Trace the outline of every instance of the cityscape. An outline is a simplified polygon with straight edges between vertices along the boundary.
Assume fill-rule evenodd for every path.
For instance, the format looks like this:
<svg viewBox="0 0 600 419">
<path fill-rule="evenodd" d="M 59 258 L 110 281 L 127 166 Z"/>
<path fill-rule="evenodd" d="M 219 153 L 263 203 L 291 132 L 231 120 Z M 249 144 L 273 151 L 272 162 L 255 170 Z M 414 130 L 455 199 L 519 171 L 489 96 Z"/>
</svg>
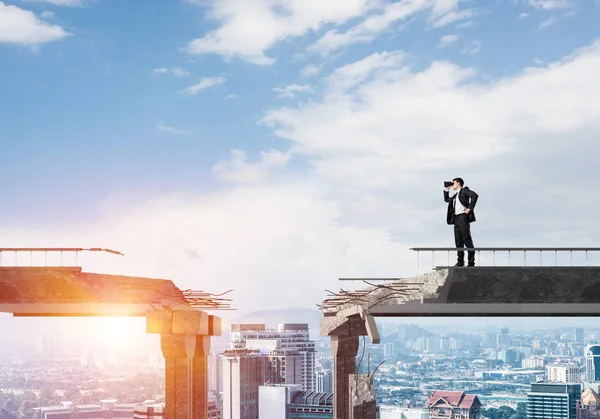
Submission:
<svg viewBox="0 0 600 419">
<path fill-rule="evenodd" d="M 372 371 L 380 364 L 374 376 L 378 418 L 384 419 L 489 418 L 556 418 L 580 419 L 600 417 L 600 328 L 574 327 L 541 328 L 530 332 L 513 332 L 506 326 L 475 333 L 453 327 L 444 334 L 415 323 L 383 323 L 381 344 L 370 344 L 367 339 L 361 341 L 356 361 L 359 372 Z M 0 360 L 0 417 L 8 419 L 84 419 L 162 417 L 164 410 L 165 361 L 157 347 L 111 354 L 98 346 L 97 351 L 71 352 L 50 336 L 41 336 L 24 347 L 5 350 Z M 234 323 L 229 328 L 228 341 L 208 356 L 209 418 L 269 419 L 282 418 L 333 418 L 333 360 L 328 337 L 323 337 L 303 323 L 262 324 Z"/>
</svg>

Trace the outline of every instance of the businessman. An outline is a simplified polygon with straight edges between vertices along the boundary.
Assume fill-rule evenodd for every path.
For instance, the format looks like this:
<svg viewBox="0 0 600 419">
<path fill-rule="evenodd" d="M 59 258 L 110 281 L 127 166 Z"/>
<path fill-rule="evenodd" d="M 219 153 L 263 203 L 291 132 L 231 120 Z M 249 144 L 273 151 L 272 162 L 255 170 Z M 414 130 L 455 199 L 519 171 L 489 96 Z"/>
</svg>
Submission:
<svg viewBox="0 0 600 419">
<path fill-rule="evenodd" d="M 475 206 L 479 195 L 465 186 L 462 178 L 456 178 L 452 180 L 452 185 L 445 188 L 444 193 L 444 200 L 448 203 L 447 222 L 450 225 L 454 225 L 454 229 L 455 243 L 457 248 L 474 248 L 470 230 L 470 223 L 476 222 L 474 211 Z M 454 266 L 464 266 L 464 251 L 457 251 L 457 264 Z M 475 266 L 475 251 L 468 251 L 468 266 Z M 456 192 L 451 198 L 449 192 L 450 186 Z"/>
</svg>

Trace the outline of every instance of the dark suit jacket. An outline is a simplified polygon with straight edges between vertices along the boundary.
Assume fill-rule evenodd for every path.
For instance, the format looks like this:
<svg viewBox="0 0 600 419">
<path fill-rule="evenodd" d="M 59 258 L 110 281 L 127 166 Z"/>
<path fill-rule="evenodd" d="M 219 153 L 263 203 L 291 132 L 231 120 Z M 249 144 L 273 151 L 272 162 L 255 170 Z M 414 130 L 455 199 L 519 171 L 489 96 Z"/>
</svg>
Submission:
<svg viewBox="0 0 600 419">
<path fill-rule="evenodd" d="M 478 194 L 466 187 L 467 186 L 461 188 L 459 196 L 460 201 L 463 206 L 470 209 L 470 211 L 467 215 L 469 222 L 475 222 L 476 220 L 474 212 L 474 209 L 478 198 Z M 457 194 L 453 195 L 451 199 L 448 191 L 444 190 L 444 198 L 445 202 L 448 202 L 447 219 L 447 223 L 451 225 L 455 223 L 454 201 L 456 198 Z"/>
</svg>

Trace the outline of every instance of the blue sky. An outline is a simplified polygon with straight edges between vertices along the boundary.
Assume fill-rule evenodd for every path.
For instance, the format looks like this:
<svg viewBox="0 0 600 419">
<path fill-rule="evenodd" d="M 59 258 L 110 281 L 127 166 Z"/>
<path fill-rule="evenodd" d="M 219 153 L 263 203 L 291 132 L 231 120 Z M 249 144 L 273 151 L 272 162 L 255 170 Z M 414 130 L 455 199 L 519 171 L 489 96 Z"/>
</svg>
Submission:
<svg viewBox="0 0 600 419">
<path fill-rule="evenodd" d="M 0 5 L 0 139 L 2 146 L 3 199 L 0 213 L 7 246 L 82 242 L 130 250 L 132 264 L 118 268 L 153 276 L 167 276 L 195 286 L 195 271 L 209 272 L 214 278 L 227 276 L 243 292 L 256 277 L 277 296 L 286 294 L 285 282 L 311 278 L 297 305 L 309 306 L 321 298 L 323 287 L 346 273 L 362 274 L 419 272 L 407 247 L 418 244 L 452 245 L 439 186 L 443 179 L 461 175 L 483 196 L 475 244 L 594 245 L 596 192 L 594 182 L 600 109 L 596 74 L 600 74 L 600 5 L 593 0 L 468 1 L 424 0 L 409 2 L 385 0 L 147 0 L 1 0 Z M 565 189 L 577 204 L 577 219 L 563 218 L 573 207 L 555 194 Z M 515 199 L 505 202 L 496 193 L 503 188 L 513 191 Z M 197 261 L 184 258 L 186 249 L 202 255 Z M 144 265 L 149 253 L 157 263 Z"/>
</svg>

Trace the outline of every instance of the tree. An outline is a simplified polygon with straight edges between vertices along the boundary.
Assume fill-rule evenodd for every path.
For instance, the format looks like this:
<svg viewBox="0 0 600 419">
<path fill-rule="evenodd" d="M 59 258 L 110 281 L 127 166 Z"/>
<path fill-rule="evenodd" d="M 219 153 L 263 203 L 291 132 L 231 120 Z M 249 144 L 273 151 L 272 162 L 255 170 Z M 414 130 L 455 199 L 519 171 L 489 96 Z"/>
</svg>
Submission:
<svg viewBox="0 0 600 419">
<path fill-rule="evenodd" d="M 517 405 L 516 414 L 516 418 L 513 419 L 527 419 L 527 403 L 525 402 L 519 402 Z"/>
<path fill-rule="evenodd" d="M 482 410 L 483 416 L 492 419 L 511 419 L 514 414 L 515 416 L 516 411 L 508 406 L 501 406 L 497 408 L 491 408 Z"/>
<path fill-rule="evenodd" d="M 36 401 L 29 399 L 24 399 L 19 408 L 18 413 L 19 418 L 28 419 L 32 417 L 33 417 L 33 408 L 36 407 Z"/>
</svg>

